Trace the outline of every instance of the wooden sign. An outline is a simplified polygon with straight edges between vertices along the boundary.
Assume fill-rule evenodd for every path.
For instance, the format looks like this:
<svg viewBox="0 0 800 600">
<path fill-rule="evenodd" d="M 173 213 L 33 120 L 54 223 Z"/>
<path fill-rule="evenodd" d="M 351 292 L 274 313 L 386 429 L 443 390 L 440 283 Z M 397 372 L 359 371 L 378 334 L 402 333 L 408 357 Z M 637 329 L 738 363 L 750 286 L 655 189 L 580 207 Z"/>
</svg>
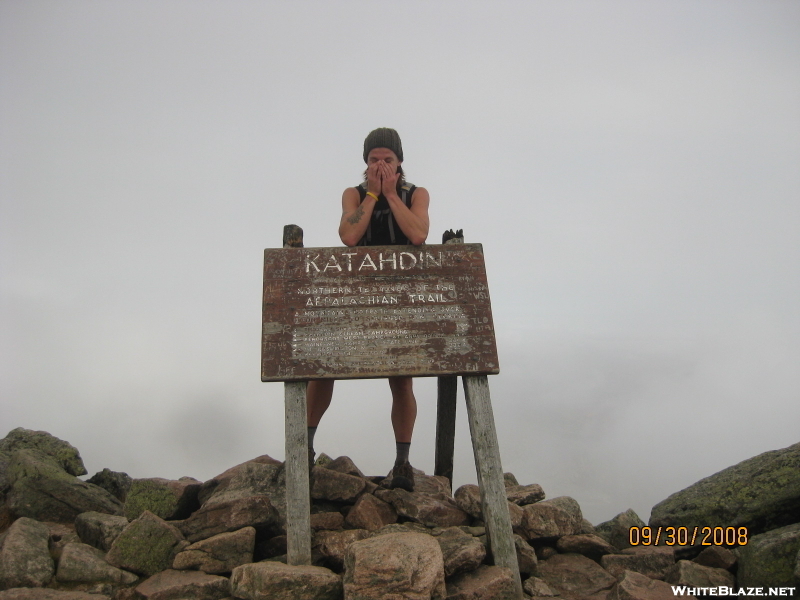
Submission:
<svg viewBox="0 0 800 600">
<path fill-rule="evenodd" d="M 330 378 L 374 378 L 398 375 L 429 376 L 499 373 L 499 368 L 483 254 L 481 244 L 448 244 L 444 245 L 265 249 L 263 301 L 262 381 L 293 381 Z"/>
</svg>

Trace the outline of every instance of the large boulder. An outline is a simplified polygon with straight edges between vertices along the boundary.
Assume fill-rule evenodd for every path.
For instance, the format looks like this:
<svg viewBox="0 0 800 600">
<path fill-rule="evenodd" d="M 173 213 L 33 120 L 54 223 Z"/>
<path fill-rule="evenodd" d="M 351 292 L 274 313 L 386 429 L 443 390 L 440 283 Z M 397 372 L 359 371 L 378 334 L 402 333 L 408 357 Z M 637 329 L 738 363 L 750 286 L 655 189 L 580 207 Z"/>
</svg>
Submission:
<svg viewBox="0 0 800 600">
<path fill-rule="evenodd" d="M 145 509 L 166 520 L 186 519 L 200 507 L 197 498 L 202 483 L 192 477 L 183 477 L 178 480 L 171 480 L 159 478 L 134 479 L 128 491 L 124 509 L 125 517 L 130 520 L 136 519 Z"/>
<path fill-rule="evenodd" d="M 525 536 L 529 539 L 546 538 L 555 538 L 570 535 L 576 535 L 581 532 L 583 518 L 579 503 L 570 497 L 564 496 L 523 506 L 524 516 L 522 527 Z"/>
<path fill-rule="evenodd" d="M 556 547 L 560 553 L 576 553 L 581 554 L 599 563 L 602 556 L 615 553 L 616 549 L 604 539 L 596 535 L 590 534 L 565 535 L 557 540 Z"/>
<path fill-rule="evenodd" d="M 459 508 L 453 500 L 419 492 L 408 492 L 402 489 L 379 490 L 374 493 L 378 498 L 391 504 L 399 516 L 422 524 L 428 527 L 444 527 L 468 525 L 470 520 L 469 515 Z"/>
<path fill-rule="evenodd" d="M 4 536 L 0 550 L 0 589 L 6 589 L 18 587 L 44 587 L 51 579 L 55 570 L 55 566 L 48 549 L 49 531 L 45 525 L 32 519 L 23 517 L 14 522 Z"/>
<path fill-rule="evenodd" d="M 324 465 L 324 468 L 330 469 L 342 473 L 362 478 L 365 477 L 363 473 L 348 456 L 341 456 L 336 459 Z"/>
<path fill-rule="evenodd" d="M 205 505 L 185 520 L 172 522 L 183 534 L 189 542 L 196 542 L 218 534 L 233 531 L 249 526 L 266 534 L 279 532 L 281 520 L 277 510 L 267 496 L 250 496 L 218 503 L 207 501 Z"/>
<path fill-rule="evenodd" d="M 541 501 L 545 499 L 545 493 L 539 484 L 507 486 L 506 493 L 508 501 L 518 505 L 523 506 Z"/>
<path fill-rule="evenodd" d="M 458 575 L 448 580 L 447 585 L 447 600 L 517 600 L 513 575 L 510 569 L 497 566 L 481 565 L 478 569 Z"/>
<path fill-rule="evenodd" d="M 8 462 L 15 451 L 23 449 L 31 449 L 36 450 L 49 457 L 63 470 L 67 473 L 74 476 L 80 476 L 88 473 L 77 449 L 67 442 L 56 437 L 44 431 L 35 431 L 22 428 L 16 428 L 10 432 L 0 442 L 0 493 L 9 485 L 6 476 Z"/>
<path fill-rule="evenodd" d="M 332 531 L 319 531 L 314 534 L 313 539 L 313 546 L 319 553 L 322 558 L 325 565 L 339 572 L 342 570 L 347 551 L 352 544 L 369 537 L 370 533 L 362 529 L 356 529 L 352 530 Z"/>
<path fill-rule="evenodd" d="M 111 515 L 95 512 L 88 512 L 79 514 L 74 523 L 76 531 L 81 541 L 94 547 L 106 552 L 110 549 L 114 541 L 119 535 L 128 525 L 129 521 L 124 516 Z"/>
<path fill-rule="evenodd" d="M 579 554 L 557 554 L 544 561 L 539 562 L 538 568 L 539 572 L 538 577 L 545 581 L 549 587 L 566 597 L 579 597 L 590 596 L 611 588 L 618 580 L 592 560 Z"/>
<path fill-rule="evenodd" d="M 36 449 L 21 449 L 14 452 L 8 462 L 6 475 L 10 489 L 7 496 L 8 507 L 14 515 L 29 517 L 37 520 L 70 523 L 82 512 L 94 511 L 112 514 L 121 514 L 122 508 L 121 502 L 104 489 L 81 480 L 66 471 L 56 459 Z"/>
<path fill-rule="evenodd" d="M 738 585 L 746 587 L 775 587 L 782 586 L 787 587 L 800 585 L 800 573 L 795 572 L 800 556 L 800 522 L 761 534 L 753 536 L 745 546 L 738 547 L 739 559 L 737 575 Z"/>
<path fill-rule="evenodd" d="M 607 554 L 601 557 L 600 562 L 601 566 L 614 576 L 620 578 L 626 570 L 642 574 L 653 579 L 663 580 L 667 571 L 675 564 L 675 557 L 673 547 L 660 546 L 656 547 L 644 547 L 630 548 L 620 554 Z"/>
<path fill-rule="evenodd" d="M 200 570 L 206 573 L 215 574 L 229 573 L 236 567 L 253 561 L 256 532 L 253 527 L 246 527 L 234 532 L 223 533 L 195 543 L 187 547 L 176 555 L 173 564 L 173 569 L 184 570 Z"/>
<path fill-rule="evenodd" d="M 383 600 L 387 598 L 401 598 L 409 600 L 443 600 L 446 596 L 442 553 L 439 545 L 432 536 L 419 533 L 397 533 L 377 536 L 354 543 L 348 549 L 345 561 L 344 594 L 348 600 Z"/>
<path fill-rule="evenodd" d="M 612 589 L 607 598 L 609 600 L 675 600 L 676 596 L 673 591 L 671 585 L 659 580 L 655 580 L 634 571 L 625 571 L 621 576 L 619 582 Z M 696 597 L 689 595 L 682 597 L 690 600 Z"/>
<path fill-rule="evenodd" d="M 607 540 L 611 545 L 620 550 L 626 548 L 631 547 L 630 536 L 630 530 L 634 527 L 640 528 L 646 525 L 632 509 L 628 510 L 615 516 L 613 519 L 600 524 L 595 527 L 595 534 Z"/>
<path fill-rule="evenodd" d="M 126 501 L 128 491 L 132 483 L 132 479 L 127 473 L 111 471 L 110 469 L 106 468 L 97 473 L 87 480 L 87 482 L 98 486 L 106 490 L 123 503 Z"/>
<path fill-rule="evenodd" d="M 230 596 L 230 583 L 227 578 L 195 571 L 186 571 L 166 570 L 155 574 L 137 586 L 135 591 L 146 600 L 177 600 L 181 599 L 202 600 L 221 600 Z"/>
<path fill-rule="evenodd" d="M 96 548 L 85 543 L 70 543 L 65 545 L 61 555 L 56 573 L 56 581 L 63 583 L 115 583 L 127 585 L 137 581 L 138 577 L 132 573 L 120 569 L 109 564 L 105 559 L 105 554 Z"/>
<path fill-rule="evenodd" d="M 170 568 L 176 555 L 188 545 L 180 531 L 172 525 L 146 510 L 125 528 L 115 540 L 106 556 L 107 563 L 120 568 L 147 577 L 151 576 L 160 571 Z"/>
<path fill-rule="evenodd" d="M 735 582 L 734 575 L 724 569 L 704 566 L 687 560 L 680 560 L 666 571 L 664 577 L 664 581 L 671 584 L 682 585 L 686 585 L 694 587 L 719 587 L 723 586 L 731 588 Z"/>
<path fill-rule="evenodd" d="M 237 598 L 245 600 L 340 600 L 342 596 L 342 582 L 340 576 L 325 568 L 314 566 L 291 566 L 276 562 L 259 562 L 236 567 L 231 576 L 231 593 Z"/>
<path fill-rule="evenodd" d="M 375 531 L 386 525 L 391 524 L 396 522 L 398 517 L 397 513 L 391 505 L 379 499 L 372 494 L 362 494 L 348 513 L 345 520 L 348 526 L 360 529 Z"/>
<path fill-rule="evenodd" d="M 483 561 L 486 555 L 486 547 L 476 538 L 457 527 L 450 527 L 441 532 L 435 539 L 439 543 L 442 553 L 446 578 L 457 574 L 475 570 Z"/>
<path fill-rule="evenodd" d="M 322 467 L 315 467 L 312 472 L 311 479 L 311 499 L 316 500 L 353 504 L 364 491 L 366 486 L 366 479 Z"/>
<path fill-rule="evenodd" d="M 199 503 L 205 508 L 215 505 L 227 504 L 231 502 L 248 498 L 266 496 L 278 512 L 281 523 L 285 523 L 285 468 L 284 464 L 265 455 L 236 466 L 204 483 L 198 495 Z"/>
<path fill-rule="evenodd" d="M 693 527 L 699 523 L 704 526 L 747 527 L 751 535 L 800 522 L 800 442 L 784 449 L 767 452 L 746 460 L 701 480 L 685 489 L 673 494 L 653 507 L 649 523 L 653 527 L 682 526 Z"/>
</svg>

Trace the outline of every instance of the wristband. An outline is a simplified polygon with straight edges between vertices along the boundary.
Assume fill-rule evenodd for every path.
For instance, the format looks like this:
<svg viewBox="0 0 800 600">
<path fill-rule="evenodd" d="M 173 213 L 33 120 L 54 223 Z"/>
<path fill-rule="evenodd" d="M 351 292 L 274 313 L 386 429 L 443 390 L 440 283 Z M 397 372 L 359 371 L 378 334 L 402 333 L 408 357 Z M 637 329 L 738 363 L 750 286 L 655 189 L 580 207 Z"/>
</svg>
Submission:
<svg viewBox="0 0 800 600">
<path fill-rule="evenodd" d="M 373 197 L 376 201 L 380 201 L 379 200 L 378 196 L 371 192 L 367 191 L 366 194 L 367 195 Z"/>
</svg>

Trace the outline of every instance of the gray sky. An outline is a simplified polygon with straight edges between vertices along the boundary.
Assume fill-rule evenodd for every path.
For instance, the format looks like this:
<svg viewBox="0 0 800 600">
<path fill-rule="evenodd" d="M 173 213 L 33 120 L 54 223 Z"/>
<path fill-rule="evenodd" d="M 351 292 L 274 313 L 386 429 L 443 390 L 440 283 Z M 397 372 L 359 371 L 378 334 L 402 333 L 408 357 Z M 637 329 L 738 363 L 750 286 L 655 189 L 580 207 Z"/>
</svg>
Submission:
<svg viewBox="0 0 800 600">
<path fill-rule="evenodd" d="M 308 246 L 337 246 L 341 191 L 360 180 L 363 138 L 374 127 L 395 127 L 402 135 L 407 177 L 431 192 L 431 243 L 449 228 L 464 228 L 467 241 L 484 244 L 501 367 L 490 383 L 504 466 L 523 483 L 541 483 L 549 497 L 571 494 L 595 524 L 631 507 L 646 521 L 653 504 L 701 478 L 753 455 L 800 441 L 800 3 L 787 1 L 429 2 L 82 1 L 2 0 L 0 9 L 0 437 L 16 426 L 49 431 L 79 447 L 91 474 L 105 467 L 139 476 L 206 478 L 263 452 L 283 459 L 283 387 L 258 379 L 262 249 L 279 245 L 283 224 L 301 224 Z M 370 475 L 388 472 L 394 457 L 388 386 L 382 381 L 341 382 L 316 438 L 318 451 L 349 456 Z M 435 379 L 416 383 L 420 409 L 411 457 L 414 466 L 433 472 Z M 458 428 L 455 485 L 477 481 L 462 402 Z"/>
</svg>

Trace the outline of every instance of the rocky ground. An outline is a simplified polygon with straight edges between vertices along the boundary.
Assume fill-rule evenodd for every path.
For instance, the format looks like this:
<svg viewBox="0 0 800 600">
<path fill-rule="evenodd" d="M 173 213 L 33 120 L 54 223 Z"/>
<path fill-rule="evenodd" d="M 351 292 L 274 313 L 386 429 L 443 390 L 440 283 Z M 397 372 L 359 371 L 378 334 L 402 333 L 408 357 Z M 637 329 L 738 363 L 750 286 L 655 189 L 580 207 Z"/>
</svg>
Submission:
<svg viewBox="0 0 800 600">
<path fill-rule="evenodd" d="M 205 482 L 186 477 L 176 481 L 157 478 L 136 479 L 105 469 L 84 482 L 85 468 L 77 449 L 47 433 L 15 428 L 0 443 L 0 600 L 132 600 L 137 599 L 346 600 L 504 600 L 514 597 L 511 571 L 493 565 L 483 526 L 478 486 L 466 484 L 452 494 L 447 479 L 416 472 L 414 493 L 384 488 L 384 477 L 366 477 L 349 458 L 320 456 L 312 474 L 313 566 L 286 566 L 284 464 L 265 455 L 238 465 Z M 520 485 L 512 474 L 506 474 L 506 492 L 526 597 L 605 600 L 675 598 L 671 585 L 702 587 L 794 586 L 800 596 L 800 443 L 785 449 L 759 455 L 701 481 L 655 505 L 650 521 L 654 538 L 659 527 L 664 531 L 659 543 L 631 545 L 630 528 L 646 526 L 631 509 L 596 527 L 583 518 L 578 501 L 567 496 L 548 499 L 539 484 Z M 735 542 L 727 545 L 696 545 L 667 545 L 667 527 L 698 527 L 738 528 Z"/>
</svg>

